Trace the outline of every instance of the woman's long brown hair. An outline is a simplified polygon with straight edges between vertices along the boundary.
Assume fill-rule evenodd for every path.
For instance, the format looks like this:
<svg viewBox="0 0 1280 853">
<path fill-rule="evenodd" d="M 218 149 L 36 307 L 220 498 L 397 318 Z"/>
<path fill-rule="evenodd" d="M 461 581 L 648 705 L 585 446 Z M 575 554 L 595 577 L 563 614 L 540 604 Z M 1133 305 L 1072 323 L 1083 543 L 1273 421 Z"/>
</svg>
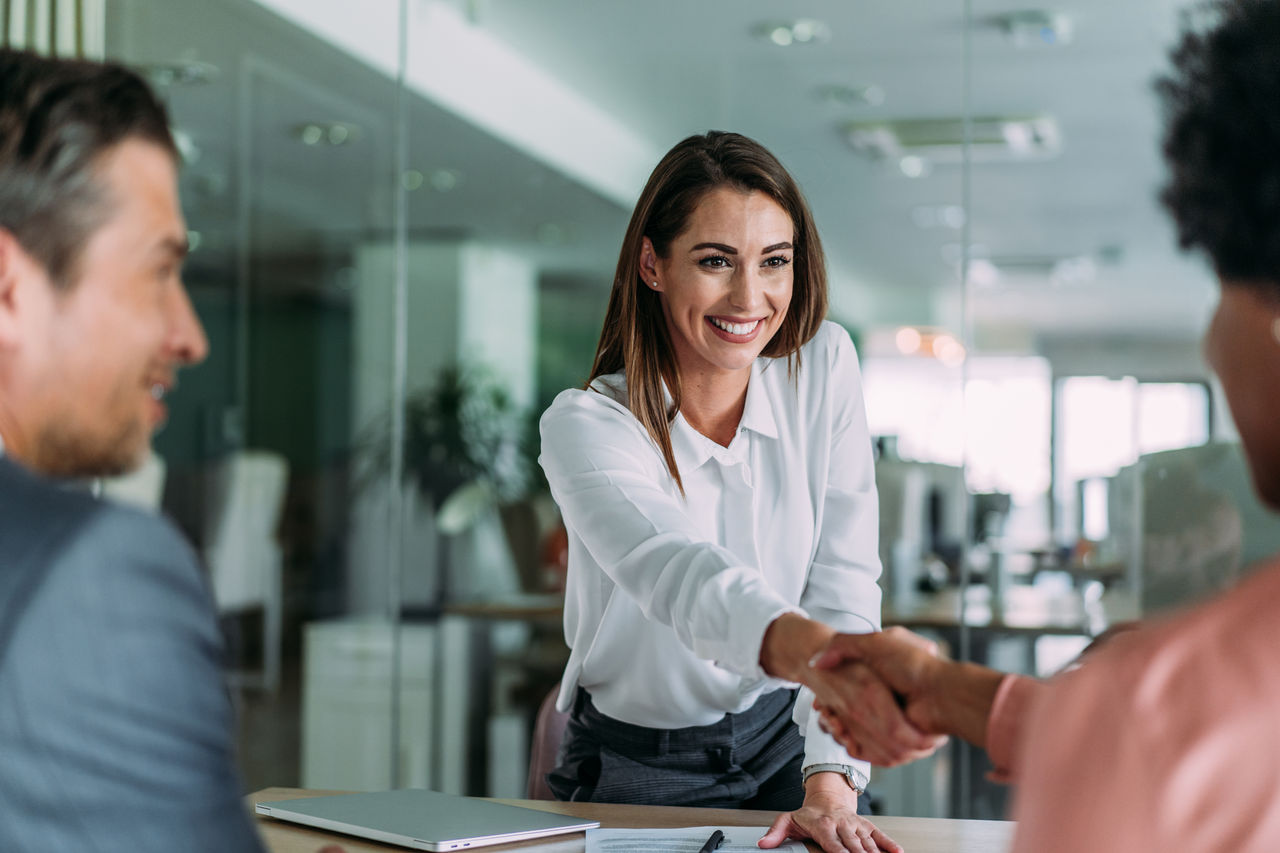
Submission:
<svg viewBox="0 0 1280 853">
<path fill-rule="evenodd" d="M 770 197 L 789 214 L 794 229 L 793 294 L 787 316 L 761 355 L 788 358 L 789 372 L 800 369 L 799 348 L 815 335 L 828 309 L 825 260 L 816 228 L 802 192 L 778 160 L 760 144 L 737 133 L 714 131 L 685 139 L 668 152 L 653 171 L 635 207 L 621 249 L 602 332 L 587 387 L 598 377 L 626 371 L 627 406 L 655 441 L 676 484 L 683 494 L 683 485 L 671 445 L 670 426 L 681 406 L 681 379 L 659 295 L 647 286 L 640 275 L 640 256 L 643 238 L 649 238 L 658 257 L 667 258 L 672 241 L 686 229 L 690 217 L 706 193 L 725 185 L 745 192 L 758 191 Z M 670 407 L 664 405 L 663 382 L 671 395 Z"/>
</svg>

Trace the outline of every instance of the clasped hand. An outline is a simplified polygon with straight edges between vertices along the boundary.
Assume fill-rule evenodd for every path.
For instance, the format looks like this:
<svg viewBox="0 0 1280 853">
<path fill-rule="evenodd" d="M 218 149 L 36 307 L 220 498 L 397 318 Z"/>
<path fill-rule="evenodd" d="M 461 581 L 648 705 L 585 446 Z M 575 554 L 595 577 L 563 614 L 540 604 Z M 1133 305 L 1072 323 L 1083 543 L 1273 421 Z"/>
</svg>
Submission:
<svg viewBox="0 0 1280 853">
<path fill-rule="evenodd" d="M 928 756 L 946 741 L 935 716 L 929 681 L 937 658 L 937 645 L 902 628 L 892 628 L 882 633 L 862 635 L 837 634 L 811 664 L 804 683 L 815 692 L 814 708 L 822 715 L 822 725 L 852 756 L 886 768 Z"/>
</svg>

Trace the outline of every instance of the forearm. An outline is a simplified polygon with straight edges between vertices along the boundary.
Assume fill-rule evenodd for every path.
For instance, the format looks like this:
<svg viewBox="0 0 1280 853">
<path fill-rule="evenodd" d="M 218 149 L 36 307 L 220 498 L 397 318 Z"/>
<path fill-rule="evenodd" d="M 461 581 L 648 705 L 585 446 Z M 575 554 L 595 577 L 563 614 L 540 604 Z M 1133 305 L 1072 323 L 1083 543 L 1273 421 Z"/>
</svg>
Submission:
<svg viewBox="0 0 1280 853">
<path fill-rule="evenodd" d="M 796 613 L 785 613 L 773 621 L 765 631 L 761 645 L 759 661 L 765 672 L 774 677 L 793 682 L 806 683 L 806 674 L 810 672 L 809 661 L 829 644 L 836 632 L 826 625 Z"/>
<path fill-rule="evenodd" d="M 998 688 L 1005 674 L 976 664 L 951 661 L 939 661 L 939 666 L 934 682 L 929 691 L 931 702 L 929 725 L 937 732 L 957 737 L 983 748 L 987 747 L 987 725 Z"/>
</svg>

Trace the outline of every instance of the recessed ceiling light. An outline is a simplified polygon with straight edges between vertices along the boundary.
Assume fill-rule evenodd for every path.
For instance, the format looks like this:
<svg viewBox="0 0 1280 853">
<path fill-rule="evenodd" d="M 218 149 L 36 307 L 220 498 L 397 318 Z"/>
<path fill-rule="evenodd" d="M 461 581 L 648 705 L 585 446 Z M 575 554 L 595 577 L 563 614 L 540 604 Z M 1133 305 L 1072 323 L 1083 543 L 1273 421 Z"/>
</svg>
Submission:
<svg viewBox="0 0 1280 853">
<path fill-rule="evenodd" d="M 879 105 L 885 101 L 885 92 L 879 85 L 864 85 L 826 84 L 818 87 L 816 93 L 818 98 L 826 102 L 842 106 Z"/>
<path fill-rule="evenodd" d="M 1032 9 L 994 15 L 986 19 L 988 24 L 1001 30 L 1018 48 L 1057 46 L 1069 44 L 1073 36 L 1073 21 L 1065 14 L 1043 10 Z"/>
<path fill-rule="evenodd" d="M 1068 286 L 1088 283 L 1097 279 L 1102 263 L 1096 255 L 1087 253 L 1079 254 L 1052 253 L 1016 255 L 1012 254 L 992 255 L 982 246 L 975 244 L 971 248 L 968 263 L 968 279 L 974 285 L 984 287 L 997 285 L 1020 286 L 1047 284 L 1055 286 Z M 943 247 L 943 258 L 948 264 L 959 264 L 959 244 L 949 244 Z"/>
<path fill-rule="evenodd" d="M 753 26 L 752 31 L 756 37 L 782 47 L 827 42 L 831 35 L 829 26 L 820 20 L 809 18 L 799 18 L 792 20 L 763 21 Z"/>
<path fill-rule="evenodd" d="M 961 117 L 862 120 L 845 123 L 841 129 L 849 145 L 856 150 L 877 159 L 902 159 L 904 173 L 916 172 L 917 166 L 907 156 L 926 160 L 931 164 L 956 164 L 962 161 L 967 150 L 973 162 L 1013 162 L 1042 160 L 1058 155 L 1063 145 L 1056 119 L 1044 114 L 1019 116 L 975 116 L 967 122 Z"/>
<path fill-rule="evenodd" d="M 909 155 L 902 157 L 899 161 L 899 168 L 904 175 L 911 178 L 919 178 L 928 174 L 931 168 L 930 162 L 926 159 L 922 157 L 914 155 Z"/>
<path fill-rule="evenodd" d="M 912 220 L 916 226 L 922 229 L 944 228 L 959 229 L 965 224 L 966 216 L 964 208 L 959 205 L 921 205 L 913 208 L 911 214 Z"/>
<path fill-rule="evenodd" d="M 402 185 L 406 191 L 415 191 L 421 188 L 424 183 L 425 177 L 421 171 L 411 169 L 405 171 L 402 175 Z"/>
<path fill-rule="evenodd" d="M 1081 255 L 1061 259 L 1054 266 L 1050 276 L 1051 283 L 1058 285 L 1069 285 L 1087 283 L 1096 280 L 1098 273 L 1098 265 L 1095 259 L 1089 255 Z"/>
<path fill-rule="evenodd" d="M 443 168 L 434 170 L 430 173 L 429 181 L 433 189 L 440 193 L 448 192 L 456 188 L 462 177 L 461 173 L 454 169 Z"/>
<path fill-rule="evenodd" d="M 293 136 L 307 146 L 327 145 L 336 147 L 352 143 L 359 139 L 362 134 L 362 130 L 359 126 L 349 122 L 335 121 L 331 122 L 310 122 L 295 126 L 292 131 Z"/>
<path fill-rule="evenodd" d="M 210 63 L 193 60 L 184 60 L 171 62 L 145 64 L 136 67 L 154 86 L 160 88 L 174 86 L 204 85 L 213 82 L 220 74 L 219 68 Z"/>
</svg>

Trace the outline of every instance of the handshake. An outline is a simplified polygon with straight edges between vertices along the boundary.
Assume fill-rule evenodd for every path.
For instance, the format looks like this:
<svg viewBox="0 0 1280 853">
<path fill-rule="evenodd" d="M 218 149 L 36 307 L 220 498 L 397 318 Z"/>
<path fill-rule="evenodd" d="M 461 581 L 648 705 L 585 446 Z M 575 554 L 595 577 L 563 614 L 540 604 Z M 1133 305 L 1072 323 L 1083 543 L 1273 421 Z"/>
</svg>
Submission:
<svg viewBox="0 0 1280 853">
<path fill-rule="evenodd" d="M 837 634 L 809 664 L 809 669 L 800 680 L 815 693 L 814 709 L 821 714 L 821 727 L 835 738 L 852 756 L 886 768 L 929 756 L 952 735 L 985 748 L 987 718 L 1003 674 L 983 667 L 941 658 L 936 644 L 901 627 L 871 634 Z"/>
</svg>

